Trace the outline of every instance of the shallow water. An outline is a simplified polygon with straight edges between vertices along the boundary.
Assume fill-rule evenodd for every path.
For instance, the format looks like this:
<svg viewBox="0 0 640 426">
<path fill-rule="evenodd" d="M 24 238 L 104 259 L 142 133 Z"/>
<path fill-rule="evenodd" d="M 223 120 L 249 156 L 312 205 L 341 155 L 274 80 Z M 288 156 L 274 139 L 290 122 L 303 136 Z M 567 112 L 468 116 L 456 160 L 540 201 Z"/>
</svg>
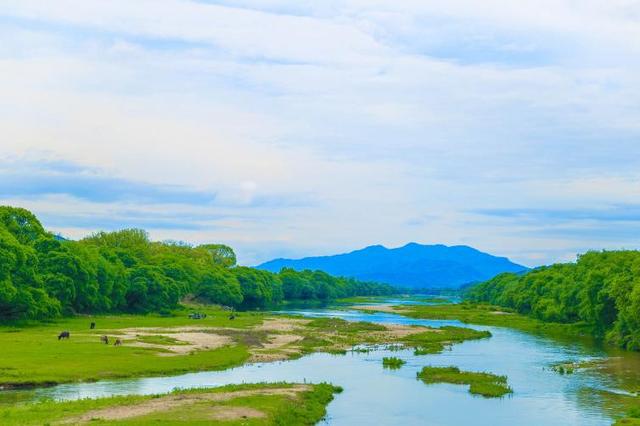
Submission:
<svg viewBox="0 0 640 426">
<path fill-rule="evenodd" d="M 244 366 L 220 372 L 202 372 L 169 377 L 146 378 L 63 385 L 31 391 L 30 398 L 72 399 L 130 394 L 149 394 L 167 392 L 177 388 L 216 386 L 234 383 L 245 383 L 285 381 L 290 382 L 329 382 L 345 388 L 328 407 L 327 424 L 336 425 L 374 424 L 379 425 L 556 425 L 611 425 L 612 417 L 603 406 L 598 390 L 616 391 L 614 381 L 609 375 L 589 370 L 562 376 L 547 368 L 552 364 L 607 356 L 604 352 L 578 344 L 567 344 L 505 328 L 466 325 L 457 321 L 413 319 L 389 313 L 368 313 L 323 308 L 287 312 L 313 317 L 338 317 L 353 321 L 368 321 L 382 323 L 425 325 L 435 327 L 446 325 L 464 326 L 492 331 L 492 338 L 456 344 L 442 354 L 415 356 L 411 350 L 392 351 L 377 348 L 368 353 L 350 352 L 346 355 L 314 354 L 296 360 Z M 506 376 L 515 393 L 502 399 L 487 399 L 469 394 L 466 386 L 442 384 L 427 385 L 416 379 L 416 373 L 425 365 L 447 366 L 454 365 L 464 370 L 489 372 Z M 396 356 L 408 361 L 400 370 L 385 370 L 382 366 L 383 356 Z"/>
</svg>

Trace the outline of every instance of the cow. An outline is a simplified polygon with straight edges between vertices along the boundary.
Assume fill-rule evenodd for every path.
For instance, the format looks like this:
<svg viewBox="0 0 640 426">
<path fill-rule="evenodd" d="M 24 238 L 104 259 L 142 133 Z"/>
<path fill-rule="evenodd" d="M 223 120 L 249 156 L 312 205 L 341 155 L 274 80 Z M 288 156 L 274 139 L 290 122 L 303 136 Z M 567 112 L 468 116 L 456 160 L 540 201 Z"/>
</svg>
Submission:
<svg viewBox="0 0 640 426">
<path fill-rule="evenodd" d="M 95 329 L 96 325 L 95 322 L 91 322 L 90 325 L 90 329 Z"/>
<path fill-rule="evenodd" d="M 114 346 L 121 346 L 122 344 L 122 343 L 121 339 L 117 338 L 116 339 L 114 343 Z"/>
<path fill-rule="evenodd" d="M 103 342 L 103 343 L 108 345 L 109 343 L 109 341 L 108 336 L 104 335 L 99 339 Z"/>
<path fill-rule="evenodd" d="M 229 320 L 234 320 L 235 318 L 235 314 L 232 313 L 229 317 Z"/>
<path fill-rule="evenodd" d="M 58 336 L 58 340 L 65 339 L 69 339 L 70 337 L 70 332 L 68 331 L 62 331 Z"/>
</svg>

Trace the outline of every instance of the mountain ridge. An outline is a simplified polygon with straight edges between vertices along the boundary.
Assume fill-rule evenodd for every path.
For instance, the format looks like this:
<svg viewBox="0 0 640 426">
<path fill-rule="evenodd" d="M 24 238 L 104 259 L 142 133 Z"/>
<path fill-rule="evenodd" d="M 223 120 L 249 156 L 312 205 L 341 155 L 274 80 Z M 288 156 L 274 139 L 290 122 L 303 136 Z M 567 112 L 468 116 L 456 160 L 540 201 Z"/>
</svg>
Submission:
<svg viewBox="0 0 640 426">
<path fill-rule="evenodd" d="M 298 270 L 310 269 L 324 271 L 333 275 L 350 277 L 365 281 L 375 281 L 408 288 L 458 288 L 468 283 L 487 280 L 502 272 L 523 272 L 530 268 L 511 262 L 508 258 L 489 254 L 466 245 L 449 246 L 442 244 L 425 245 L 414 242 L 410 242 L 400 247 L 390 248 L 378 244 L 335 255 L 314 256 L 297 259 L 278 258 L 261 264 L 256 268 L 277 272 L 285 266 Z"/>
</svg>

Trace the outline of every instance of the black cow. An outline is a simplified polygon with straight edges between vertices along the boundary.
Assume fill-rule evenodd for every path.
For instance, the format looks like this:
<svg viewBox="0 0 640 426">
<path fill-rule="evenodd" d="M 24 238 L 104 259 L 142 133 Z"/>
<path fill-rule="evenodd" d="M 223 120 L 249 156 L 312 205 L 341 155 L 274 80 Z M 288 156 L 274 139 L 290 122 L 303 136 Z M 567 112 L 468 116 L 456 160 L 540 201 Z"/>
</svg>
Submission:
<svg viewBox="0 0 640 426">
<path fill-rule="evenodd" d="M 118 346 L 122 345 L 122 343 L 121 339 L 117 338 L 114 343 L 114 346 Z"/>
<path fill-rule="evenodd" d="M 96 325 L 95 322 L 91 322 L 90 325 L 90 329 L 95 329 Z"/>
<path fill-rule="evenodd" d="M 69 339 L 70 337 L 70 332 L 68 331 L 62 331 L 58 336 L 58 340 L 65 339 Z"/>
<path fill-rule="evenodd" d="M 231 314 L 229 317 L 229 320 L 234 320 L 235 318 L 235 314 Z"/>
</svg>

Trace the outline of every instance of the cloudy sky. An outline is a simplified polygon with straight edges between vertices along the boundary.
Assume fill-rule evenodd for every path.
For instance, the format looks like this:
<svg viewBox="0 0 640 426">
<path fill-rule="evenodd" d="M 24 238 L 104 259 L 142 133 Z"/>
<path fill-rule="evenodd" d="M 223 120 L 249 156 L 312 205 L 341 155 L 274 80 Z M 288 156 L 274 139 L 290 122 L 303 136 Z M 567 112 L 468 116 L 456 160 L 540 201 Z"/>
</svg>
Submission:
<svg viewBox="0 0 640 426">
<path fill-rule="evenodd" d="M 341 252 L 372 244 L 398 246 L 408 242 L 466 244 L 531 265 L 575 259 L 575 254 L 593 248 L 640 248 L 640 3 L 633 0 L 440 1 L 418 0 L 231 0 L 209 1 L 149 0 L 0 0 L 0 204 L 19 205 L 33 210 L 51 230 L 76 239 L 101 228 L 144 227 L 156 239 L 227 243 L 235 247 L 243 264 L 252 264 L 280 256 L 294 257 Z"/>
</svg>

